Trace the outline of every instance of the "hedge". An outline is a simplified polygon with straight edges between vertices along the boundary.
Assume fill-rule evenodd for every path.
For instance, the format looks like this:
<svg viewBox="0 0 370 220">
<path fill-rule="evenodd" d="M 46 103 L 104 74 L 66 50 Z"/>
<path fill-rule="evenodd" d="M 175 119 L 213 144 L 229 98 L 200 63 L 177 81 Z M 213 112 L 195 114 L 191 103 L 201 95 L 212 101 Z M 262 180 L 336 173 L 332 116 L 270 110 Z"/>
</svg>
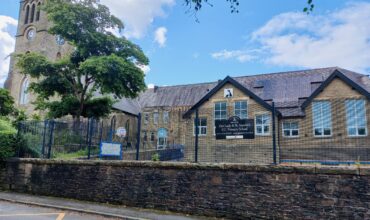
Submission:
<svg viewBox="0 0 370 220">
<path fill-rule="evenodd" d="M 18 142 L 17 136 L 16 133 L 17 133 L 16 129 L 12 126 L 10 122 L 2 119 L 0 119 L 0 160 L 7 159 L 5 158 L 13 157 L 15 154 Z"/>
</svg>

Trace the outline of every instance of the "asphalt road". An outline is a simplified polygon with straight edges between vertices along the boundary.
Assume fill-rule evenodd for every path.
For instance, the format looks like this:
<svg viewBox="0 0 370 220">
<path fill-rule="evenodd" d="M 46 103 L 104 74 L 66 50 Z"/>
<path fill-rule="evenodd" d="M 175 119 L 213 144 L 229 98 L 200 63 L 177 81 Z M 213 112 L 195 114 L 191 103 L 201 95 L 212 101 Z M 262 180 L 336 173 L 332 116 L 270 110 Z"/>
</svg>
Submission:
<svg viewBox="0 0 370 220">
<path fill-rule="evenodd" d="M 73 212 L 69 212 L 47 208 L 38 207 L 34 206 L 29 206 L 21 204 L 12 203 L 0 201 L 0 220 L 107 220 L 111 220 L 114 218 L 106 218 L 98 216 L 92 215 L 87 215 Z"/>
</svg>

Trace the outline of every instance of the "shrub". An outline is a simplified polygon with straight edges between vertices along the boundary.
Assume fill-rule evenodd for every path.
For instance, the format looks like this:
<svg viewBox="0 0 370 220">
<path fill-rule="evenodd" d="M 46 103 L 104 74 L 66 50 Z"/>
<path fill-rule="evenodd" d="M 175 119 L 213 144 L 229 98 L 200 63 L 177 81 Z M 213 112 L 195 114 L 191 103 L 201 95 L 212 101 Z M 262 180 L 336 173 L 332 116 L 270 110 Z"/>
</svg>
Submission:
<svg viewBox="0 0 370 220">
<path fill-rule="evenodd" d="M 158 153 L 156 153 L 152 155 L 152 161 L 160 161 L 160 157 Z"/>
<path fill-rule="evenodd" d="M 2 119 L 0 119 L 0 160 L 1 160 L 14 156 L 15 154 L 18 143 L 18 141 L 16 133 L 17 133 L 15 128 L 13 127 L 12 126 L 10 122 Z"/>
</svg>

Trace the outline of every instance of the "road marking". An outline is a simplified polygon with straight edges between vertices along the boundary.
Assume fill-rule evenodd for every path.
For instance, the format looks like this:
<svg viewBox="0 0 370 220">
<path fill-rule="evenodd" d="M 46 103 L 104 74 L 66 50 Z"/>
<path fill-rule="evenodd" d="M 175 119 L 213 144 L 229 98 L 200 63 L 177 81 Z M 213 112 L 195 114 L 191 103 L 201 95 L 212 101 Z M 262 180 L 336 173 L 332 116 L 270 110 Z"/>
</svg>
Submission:
<svg viewBox="0 0 370 220">
<path fill-rule="evenodd" d="M 57 218 L 56 220 L 63 220 L 64 216 L 65 218 L 65 213 L 60 213 Z"/>
<path fill-rule="evenodd" d="M 34 213 L 30 214 L 25 214 L 21 213 L 23 214 L 1 214 L 0 217 L 5 217 L 20 216 L 43 216 L 52 215 L 56 215 L 65 214 L 63 213 L 48 213 L 32 214 Z M 63 216 L 64 217 L 59 220 L 61 220 L 65 217 Z"/>
</svg>

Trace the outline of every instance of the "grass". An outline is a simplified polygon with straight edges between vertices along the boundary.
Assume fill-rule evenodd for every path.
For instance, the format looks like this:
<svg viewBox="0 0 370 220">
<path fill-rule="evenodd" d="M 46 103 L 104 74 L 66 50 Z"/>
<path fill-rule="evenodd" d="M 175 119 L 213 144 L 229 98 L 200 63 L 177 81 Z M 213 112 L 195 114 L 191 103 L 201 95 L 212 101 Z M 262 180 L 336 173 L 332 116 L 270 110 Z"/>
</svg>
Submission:
<svg viewBox="0 0 370 220">
<path fill-rule="evenodd" d="M 88 149 L 82 149 L 80 150 L 75 152 L 67 153 L 60 152 L 56 153 L 54 153 L 53 158 L 58 159 L 67 159 L 65 160 L 72 159 L 77 159 L 83 157 L 87 157 L 88 155 Z M 91 149 L 90 155 L 95 155 L 99 153 L 99 149 Z"/>
</svg>

